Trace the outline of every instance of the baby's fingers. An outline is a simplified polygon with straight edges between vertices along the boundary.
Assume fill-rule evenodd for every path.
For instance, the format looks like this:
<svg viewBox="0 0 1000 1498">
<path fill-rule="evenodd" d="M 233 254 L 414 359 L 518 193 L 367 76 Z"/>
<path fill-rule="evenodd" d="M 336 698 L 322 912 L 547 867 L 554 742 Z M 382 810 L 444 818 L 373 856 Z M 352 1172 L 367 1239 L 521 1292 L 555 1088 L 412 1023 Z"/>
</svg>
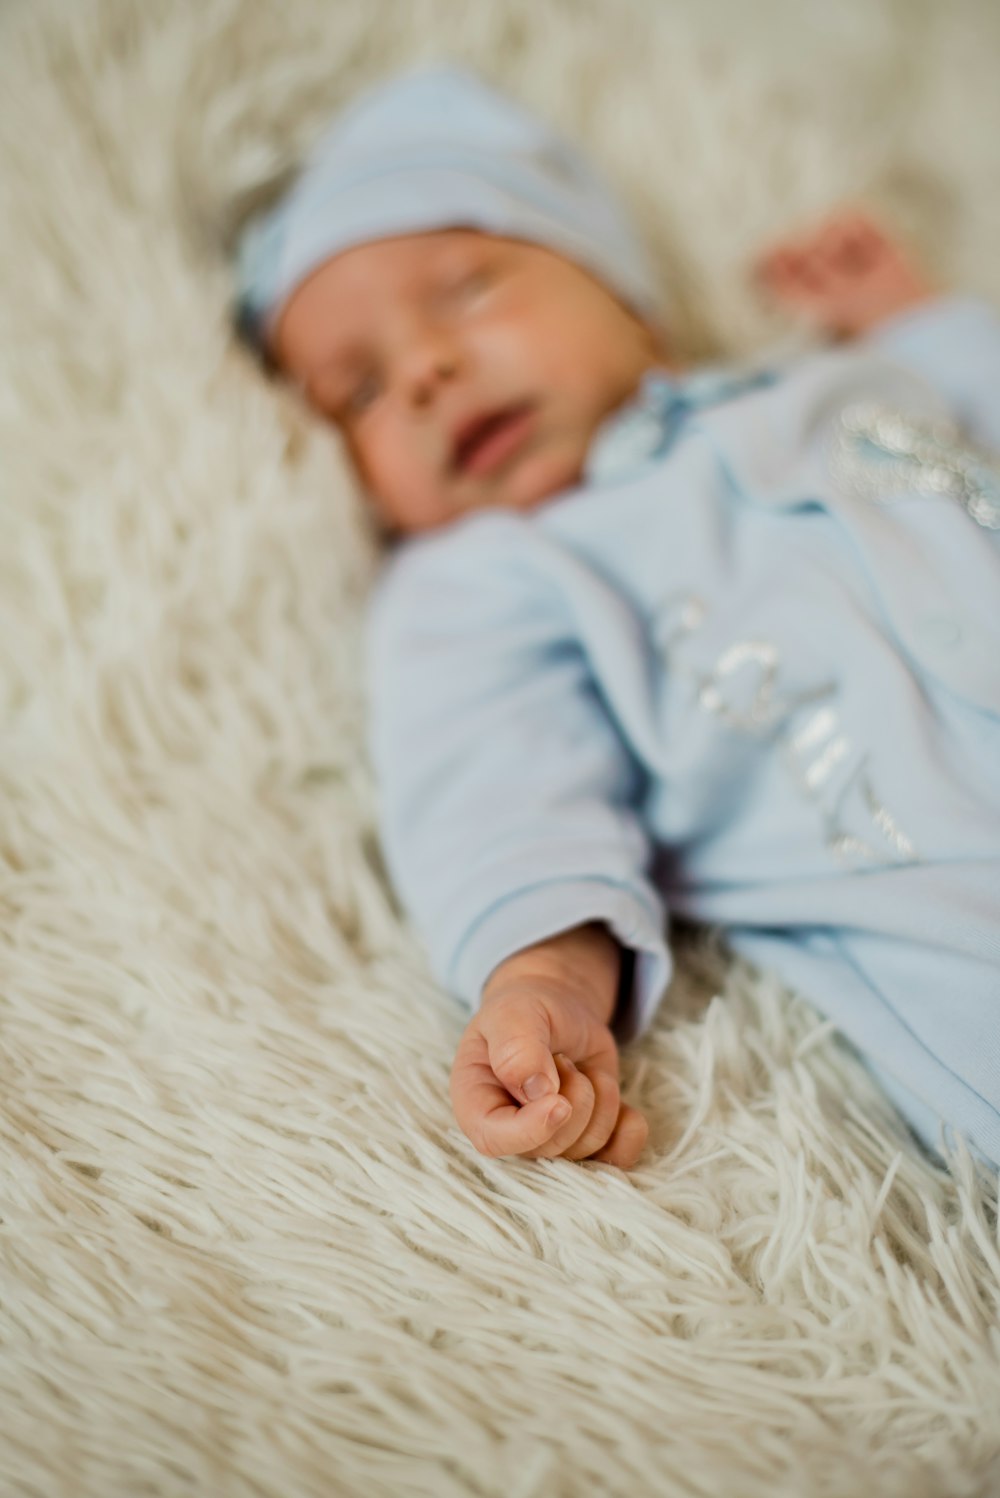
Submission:
<svg viewBox="0 0 1000 1498">
<path fill-rule="evenodd" d="M 613 1109 L 605 1130 L 594 1133 L 592 1128 L 597 1104 L 597 1090 L 594 1079 L 585 1071 L 577 1068 L 570 1058 L 561 1053 L 553 1058 L 558 1069 L 562 1098 L 571 1104 L 571 1114 L 566 1117 L 554 1134 L 546 1143 L 532 1152 L 534 1158 L 552 1158 L 559 1156 L 571 1160 L 580 1159 L 605 1141 L 617 1109 Z M 593 1144 L 580 1145 L 589 1137 L 593 1139 Z"/>
<path fill-rule="evenodd" d="M 560 1153 L 567 1159 L 577 1161 L 586 1159 L 605 1146 L 613 1132 L 620 1110 L 620 1093 L 617 1072 L 595 1065 L 577 1068 L 570 1062 L 558 1056 L 563 1092 L 573 1101 L 575 1130 L 566 1125 L 555 1142 L 560 1146 Z M 579 1102 L 573 1088 L 574 1079 L 582 1082 L 584 1077 L 589 1084 L 590 1098 Z"/>
<path fill-rule="evenodd" d="M 521 1155 L 531 1157 L 547 1153 L 546 1148 L 571 1115 L 571 1105 L 565 1097 L 547 1098 L 520 1108 L 507 1097 L 505 1103 L 499 1103 L 464 1129 L 480 1153 L 492 1157 Z"/>
<path fill-rule="evenodd" d="M 551 1033 L 549 1016 L 544 1006 L 515 994 L 506 1000 L 502 997 L 482 1005 L 478 1018 L 478 1034 L 485 1043 L 490 1067 L 494 1075 L 512 1097 L 526 1104 L 557 1095 L 560 1090 L 560 1077 L 551 1052 Z"/>
<path fill-rule="evenodd" d="M 451 1078 L 451 1098 L 457 1124 L 481 1153 L 491 1156 L 524 1154 L 543 1146 L 564 1123 L 570 1112 L 570 1105 L 566 1099 L 559 1099 L 557 1091 L 520 1109 L 491 1069 L 485 1040 L 473 1026 L 463 1037 L 457 1052 Z"/>
<path fill-rule="evenodd" d="M 647 1144 L 649 1128 L 646 1118 L 630 1105 L 622 1104 L 615 1127 L 604 1148 L 590 1157 L 595 1161 L 612 1164 L 622 1169 L 629 1169 L 635 1164 Z"/>
</svg>

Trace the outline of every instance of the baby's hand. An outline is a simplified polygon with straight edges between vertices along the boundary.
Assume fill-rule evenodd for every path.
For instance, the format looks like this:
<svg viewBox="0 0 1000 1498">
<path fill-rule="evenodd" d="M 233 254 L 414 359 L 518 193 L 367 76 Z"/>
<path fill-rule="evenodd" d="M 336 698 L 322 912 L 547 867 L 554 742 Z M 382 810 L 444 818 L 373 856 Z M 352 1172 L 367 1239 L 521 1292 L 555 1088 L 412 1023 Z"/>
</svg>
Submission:
<svg viewBox="0 0 1000 1498">
<path fill-rule="evenodd" d="M 898 244 L 862 210 L 845 208 L 806 235 L 780 242 L 759 260 L 755 269 L 760 282 L 772 296 L 834 336 L 843 338 L 860 335 L 880 322 L 935 295 L 937 290 Z"/>
<path fill-rule="evenodd" d="M 581 986 L 571 963 L 563 973 L 552 961 L 536 965 L 529 963 L 508 970 L 499 982 L 488 985 L 481 1005 L 461 1037 L 452 1070 L 451 1097 L 457 1122 L 479 1151 L 488 1156 L 520 1155 L 529 1158 L 594 1159 L 626 1169 L 634 1165 L 646 1143 L 649 1125 L 638 1111 L 620 1102 L 618 1048 L 589 987 L 592 966 Z"/>
</svg>

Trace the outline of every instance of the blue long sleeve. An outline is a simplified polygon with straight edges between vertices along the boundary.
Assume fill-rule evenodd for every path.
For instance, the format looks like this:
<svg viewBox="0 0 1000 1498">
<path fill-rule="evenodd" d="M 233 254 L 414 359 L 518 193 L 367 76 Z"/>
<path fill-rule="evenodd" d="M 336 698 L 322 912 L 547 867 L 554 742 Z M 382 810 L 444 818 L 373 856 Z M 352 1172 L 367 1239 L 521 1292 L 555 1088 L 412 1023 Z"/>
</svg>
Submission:
<svg viewBox="0 0 1000 1498">
<path fill-rule="evenodd" d="M 955 418 L 976 444 L 1000 452 L 1000 313 L 987 302 L 973 297 L 946 296 L 930 301 L 893 318 L 873 330 L 863 342 L 923 377 L 949 403 Z"/>
<path fill-rule="evenodd" d="M 650 846 L 637 809 L 643 779 L 599 696 L 564 602 L 522 563 L 504 566 L 504 548 L 519 525 L 517 517 L 481 516 L 464 524 L 461 545 L 412 545 L 394 561 L 373 602 L 370 621 L 371 747 L 379 785 L 386 857 L 393 879 L 424 937 L 436 977 L 475 1008 L 491 969 L 515 951 L 587 921 L 602 920 L 637 957 L 634 998 L 618 1019 L 619 1038 L 626 1039 L 661 996 L 670 974 L 662 900 L 646 878 Z M 476 566 L 477 541 L 484 565 Z"/>
</svg>

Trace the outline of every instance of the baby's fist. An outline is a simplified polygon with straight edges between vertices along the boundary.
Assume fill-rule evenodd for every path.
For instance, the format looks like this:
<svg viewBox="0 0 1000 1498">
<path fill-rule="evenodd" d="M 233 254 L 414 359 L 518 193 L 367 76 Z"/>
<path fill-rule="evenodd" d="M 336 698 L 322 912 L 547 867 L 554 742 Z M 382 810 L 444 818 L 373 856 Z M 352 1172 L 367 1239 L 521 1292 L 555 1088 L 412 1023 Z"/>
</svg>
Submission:
<svg viewBox="0 0 1000 1498">
<path fill-rule="evenodd" d="M 774 246 L 757 264 L 758 278 L 774 298 L 833 335 L 841 337 L 859 336 L 884 320 L 935 295 L 933 285 L 900 244 L 864 210 L 845 207 L 812 230 Z"/>
<path fill-rule="evenodd" d="M 581 972 L 573 967 L 572 937 L 536 958 L 529 954 L 487 989 L 480 1007 L 461 1036 L 452 1071 L 451 1096 L 457 1122 L 480 1152 L 492 1156 L 519 1155 L 530 1158 L 594 1159 L 629 1169 L 645 1146 L 649 1128 L 641 1114 L 620 1101 L 617 1043 L 602 1016 L 605 1006 L 588 987 L 601 963 L 588 962 Z M 580 937 L 583 948 L 595 938 Z"/>
</svg>

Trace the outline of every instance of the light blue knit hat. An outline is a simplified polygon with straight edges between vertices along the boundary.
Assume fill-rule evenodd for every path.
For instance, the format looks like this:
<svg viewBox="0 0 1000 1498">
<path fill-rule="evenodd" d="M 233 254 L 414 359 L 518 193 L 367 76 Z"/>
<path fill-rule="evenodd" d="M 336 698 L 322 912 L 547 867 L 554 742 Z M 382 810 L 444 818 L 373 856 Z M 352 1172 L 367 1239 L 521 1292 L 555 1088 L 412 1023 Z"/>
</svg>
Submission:
<svg viewBox="0 0 1000 1498">
<path fill-rule="evenodd" d="M 237 318 L 241 331 L 263 352 L 285 301 L 312 271 L 338 252 L 369 241 L 448 227 L 469 227 L 534 242 L 558 251 L 590 271 L 642 316 L 655 318 L 659 310 L 654 280 L 641 246 L 610 190 L 575 148 L 531 114 L 457 65 L 419 68 L 376 86 L 347 109 L 317 141 L 294 184 L 280 202 L 245 226 L 238 250 Z"/>
</svg>

